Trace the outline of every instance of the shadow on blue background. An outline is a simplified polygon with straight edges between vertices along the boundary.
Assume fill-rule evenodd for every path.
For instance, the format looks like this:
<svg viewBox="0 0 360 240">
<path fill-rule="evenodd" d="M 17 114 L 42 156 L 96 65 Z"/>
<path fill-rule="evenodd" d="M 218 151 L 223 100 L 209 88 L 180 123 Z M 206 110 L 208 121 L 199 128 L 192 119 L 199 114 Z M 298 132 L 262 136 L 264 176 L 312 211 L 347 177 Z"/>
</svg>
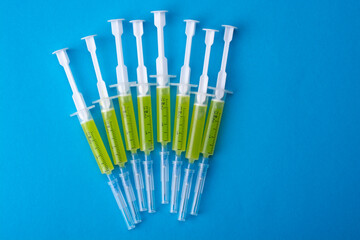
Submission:
<svg viewBox="0 0 360 240">
<path fill-rule="evenodd" d="M 360 239 L 359 178 L 360 108 L 360 14 L 360 1 L 218 1 L 210 0 L 206 2 L 184 0 L 179 2 L 151 1 L 0 1 L 0 74 L 0 104 L 1 109 L 0 140 L 0 239 L 218 239 Z M 203 27 L 219 29 L 211 54 L 209 74 L 209 84 L 214 87 L 220 66 L 223 45 L 221 24 L 231 24 L 239 27 L 230 46 L 227 87 L 236 93 L 227 98 L 222 124 L 214 156 L 210 167 L 199 217 L 189 217 L 185 223 L 177 222 L 176 216 L 168 214 L 168 206 L 161 206 L 157 189 L 157 214 L 142 214 L 143 222 L 133 231 L 127 231 L 107 184 L 106 177 L 101 175 L 76 118 L 68 117 L 75 109 L 71 96 L 71 91 L 63 71 L 52 52 L 63 47 L 70 47 L 69 55 L 73 72 L 79 88 L 88 104 L 97 99 L 96 80 L 89 53 L 80 38 L 92 34 L 97 34 L 98 57 L 104 80 L 108 85 L 116 83 L 115 68 L 116 64 L 115 43 L 107 20 L 114 18 L 145 19 L 143 40 L 146 66 L 150 75 L 155 73 L 155 60 L 157 56 L 156 31 L 150 10 L 169 9 L 165 31 L 166 56 L 169 61 L 169 73 L 179 75 L 183 60 L 185 44 L 185 24 L 181 20 L 191 18 L 201 21 L 194 39 L 191 58 L 192 83 L 196 83 L 201 73 L 204 50 L 204 36 Z M 131 81 L 135 80 L 137 63 L 135 40 L 130 23 L 125 22 L 123 40 L 125 60 Z M 97 107 L 93 114 L 103 138 L 106 133 Z M 155 161 L 156 188 L 159 183 L 158 160 Z"/>
</svg>

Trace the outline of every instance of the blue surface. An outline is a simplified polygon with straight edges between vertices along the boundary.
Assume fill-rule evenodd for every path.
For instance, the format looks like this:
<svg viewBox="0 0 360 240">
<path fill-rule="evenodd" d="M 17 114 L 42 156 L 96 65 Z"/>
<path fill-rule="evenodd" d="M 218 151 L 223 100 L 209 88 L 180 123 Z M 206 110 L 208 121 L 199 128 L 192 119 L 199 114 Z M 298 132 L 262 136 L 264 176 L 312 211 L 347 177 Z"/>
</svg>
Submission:
<svg viewBox="0 0 360 240">
<path fill-rule="evenodd" d="M 360 2 L 355 0 L 343 1 L 227 1 L 186 1 L 173 2 L 157 1 L 50 1 L 38 0 L 26 1 L 0 1 L 0 74 L 1 143 L 0 178 L 0 239 L 249 239 L 360 239 L 360 168 L 359 164 L 360 154 L 360 97 Z M 168 213 L 168 207 L 159 204 L 159 161 L 155 160 L 157 214 L 142 214 L 143 221 L 134 231 L 127 231 L 104 177 L 99 171 L 77 120 L 68 116 L 75 110 L 71 97 L 71 92 L 63 70 L 51 52 L 64 47 L 70 47 L 69 55 L 73 72 L 79 88 L 88 104 L 98 98 L 95 76 L 90 56 L 80 38 L 92 34 L 97 34 L 98 57 L 103 76 L 108 85 L 116 83 L 115 68 L 116 60 L 114 39 L 107 20 L 113 18 L 146 19 L 143 40 L 146 66 L 149 74 L 155 74 L 155 60 L 157 56 L 156 31 L 150 10 L 169 9 L 165 31 L 166 55 L 169 61 L 169 73 L 179 75 L 183 59 L 185 40 L 183 19 L 193 18 L 201 21 L 198 29 L 205 27 L 221 29 L 216 36 L 210 59 L 209 84 L 214 87 L 220 65 L 223 46 L 221 23 L 239 26 L 230 47 L 227 88 L 236 93 L 228 97 L 215 153 L 209 172 L 199 216 L 182 223 Z M 135 42 L 130 24 L 126 21 L 123 41 L 125 60 L 131 80 L 135 80 L 137 63 Z M 197 29 L 191 58 L 192 82 L 196 83 L 201 73 L 204 50 L 204 32 Z M 98 109 L 92 112 L 103 137 L 105 132 Z"/>
</svg>

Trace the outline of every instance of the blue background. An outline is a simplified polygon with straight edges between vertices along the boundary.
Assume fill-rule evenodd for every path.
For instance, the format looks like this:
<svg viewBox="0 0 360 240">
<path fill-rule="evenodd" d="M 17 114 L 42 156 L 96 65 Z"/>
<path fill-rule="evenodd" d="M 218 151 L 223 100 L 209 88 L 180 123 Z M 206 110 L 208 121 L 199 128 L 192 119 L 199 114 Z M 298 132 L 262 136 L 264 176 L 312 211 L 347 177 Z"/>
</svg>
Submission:
<svg viewBox="0 0 360 240">
<path fill-rule="evenodd" d="M 262 0 L 246 1 L 204 1 L 184 0 L 171 3 L 163 1 L 97 1 L 91 0 L 81 1 L 9 0 L 0 2 L 0 107 L 1 111 L 0 138 L 0 239 L 226 239 L 360 239 L 360 168 L 359 163 L 360 121 L 360 2 L 355 0 L 269 1 Z M 77 119 L 68 117 L 75 109 L 66 77 L 52 52 L 63 47 L 70 47 L 69 54 L 72 69 L 79 88 L 88 104 L 97 99 L 96 80 L 89 53 L 80 38 L 92 34 L 97 34 L 98 57 L 103 76 L 108 85 L 116 83 L 115 67 L 116 63 L 115 45 L 108 20 L 114 18 L 145 19 L 143 40 L 146 66 L 149 74 L 155 74 L 155 60 L 157 56 L 156 31 L 150 10 L 169 9 L 165 31 L 166 56 L 169 61 L 169 73 L 178 75 L 183 62 L 185 40 L 183 19 L 192 18 L 200 21 L 194 40 L 191 58 L 192 82 L 196 83 L 201 73 L 204 50 L 204 32 L 199 29 L 203 27 L 220 29 L 211 52 L 209 84 L 214 87 L 220 64 L 223 45 L 221 24 L 230 24 L 238 27 L 230 47 L 227 88 L 236 93 L 228 97 L 214 157 L 211 162 L 199 217 L 189 217 L 185 223 L 178 222 L 175 215 L 168 214 L 168 206 L 160 206 L 157 188 L 157 214 L 142 214 L 143 221 L 134 231 L 127 231 L 104 176 L 100 174 Z M 125 22 L 123 39 L 125 62 L 128 67 L 130 80 L 135 81 L 137 63 L 135 41 L 130 23 Z M 92 113 L 102 135 L 106 137 L 98 107 Z M 156 188 L 159 184 L 158 158 L 155 162 Z"/>
</svg>

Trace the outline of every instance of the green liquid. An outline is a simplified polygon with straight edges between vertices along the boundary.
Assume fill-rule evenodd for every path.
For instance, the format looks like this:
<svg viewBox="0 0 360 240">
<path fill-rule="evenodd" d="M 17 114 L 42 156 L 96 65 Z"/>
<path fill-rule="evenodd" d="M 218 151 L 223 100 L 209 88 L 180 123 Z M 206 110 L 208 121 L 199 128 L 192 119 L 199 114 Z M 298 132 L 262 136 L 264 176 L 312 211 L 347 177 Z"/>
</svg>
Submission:
<svg viewBox="0 0 360 240">
<path fill-rule="evenodd" d="M 192 163 L 199 158 L 199 156 L 201 148 L 201 142 L 204 130 L 206 115 L 207 106 L 200 105 L 194 104 L 190 128 L 189 137 L 187 145 L 186 158 L 189 159 L 189 162 Z"/>
<path fill-rule="evenodd" d="M 157 141 L 162 143 L 165 144 L 171 141 L 171 130 L 170 126 L 171 122 L 170 117 L 170 87 L 163 88 L 157 87 L 157 119 Z"/>
<path fill-rule="evenodd" d="M 175 114 L 174 123 L 173 144 L 172 149 L 177 152 L 178 155 L 186 149 L 186 140 L 188 127 L 189 113 L 190 96 L 187 96 L 177 95 L 176 100 Z"/>
<path fill-rule="evenodd" d="M 114 163 L 122 167 L 127 161 L 125 150 L 122 139 L 115 111 L 114 109 L 110 109 L 109 111 L 102 112 L 102 114 L 106 131 L 111 151 Z"/>
<path fill-rule="evenodd" d="M 205 158 L 209 157 L 209 155 L 213 155 L 217 138 L 224 106 L 224 101 L 212 100 L 210 106 L 208 117 L 206 123 L 205 131 L 203 139 L 202 149 L 201 153 L 202 152 Z"/>
<path fill-rule="evenodd" d="M 140 96 L 142 97 L 138 97 L 138 111 L 139 121 L 140 143 L 140 149 L 146 153 L 150 153 L 154 148 L 153 131 L 152 117 L 151 96 Z"/>
<path fill-rule="evenodd" d="M 81 124 L 82 127 L 87 139 L 94 156 L 100 169 L 101 173 L 103 173 L 110 174 L 111 172 L 114 168 L 99 133 L 94 121 L 95 120 L 91 120 Z"/>
<path fill-rule="evenodd" d="M 126 149 L 132 152 L 136 152 L 140 145 L 139 144 L 139 140 L 134 110 L 133 104 L 132 97 L 131 95 L 127 95 L 125 96 L 120 96 L 119 99 L 119 103 L 121 115 L 122 123 L 126 145 Z"/>
</svg>

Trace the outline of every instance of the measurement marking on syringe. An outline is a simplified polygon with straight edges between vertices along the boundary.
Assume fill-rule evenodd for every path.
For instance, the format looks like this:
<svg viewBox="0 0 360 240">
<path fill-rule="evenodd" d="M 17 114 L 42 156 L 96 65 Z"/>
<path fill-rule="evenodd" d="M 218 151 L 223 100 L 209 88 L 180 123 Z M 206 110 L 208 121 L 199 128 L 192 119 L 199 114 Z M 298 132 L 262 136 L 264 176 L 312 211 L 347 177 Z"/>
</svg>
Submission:
<svg viewBox="0 0 360 240">
<path fill-rule="evenodd" d="M 130 108 L 130 106 L 124 106 L 123 111 L 124 117 L 126 120 L 126 125 L 127 123 L 129 127 L 126 130 L 126 134 L 128 138 L 128 140 L 131 144 L 130 145 L 136 144 L 135 143 L 133 127 L 134 129 L 134 125 L 132 121 L 132 117 L 131 114 L 132 110 L 128 108 Z"/>
<path fill-rule="evenodd" d="M 147 96 L 138 97 L 139 124 L 140 134 L 140 138 L 141 150 L 144 151 L 152 151 L 154 148 L 153 132 L 152 117 L 151 98 L 149 95 Z"/>
<path fill-rule="evenodd" d="M 173 146 L 173 150 L 178 151 L 185 151 L 186 142 L 187 130 L 188 126 L 189 106 L 190 97 L 188 96 L 177 96 L 175 113 L 174 126 L 174 135 Z"/>
<path fill-rule="evenodd" d="M 127 95 L 125 96 L 120 96 L 119 99 L 120 108 L 125 138 L 127 151 L 128 150 L 134 150 L 139 148 L 139 142 L 137 129 L 135 116 L 132 99 L 131 95 Z"/>
<path fill-rule="evenodd" d="M 165 143 L 170 142 L 171 140 L 170 119 L 170 88 L 168 87 L 163 88 L 158 86 L 157 91 L 157 134 L 158 132 L 157 138 L 158 142 Z"/>
</svg>

